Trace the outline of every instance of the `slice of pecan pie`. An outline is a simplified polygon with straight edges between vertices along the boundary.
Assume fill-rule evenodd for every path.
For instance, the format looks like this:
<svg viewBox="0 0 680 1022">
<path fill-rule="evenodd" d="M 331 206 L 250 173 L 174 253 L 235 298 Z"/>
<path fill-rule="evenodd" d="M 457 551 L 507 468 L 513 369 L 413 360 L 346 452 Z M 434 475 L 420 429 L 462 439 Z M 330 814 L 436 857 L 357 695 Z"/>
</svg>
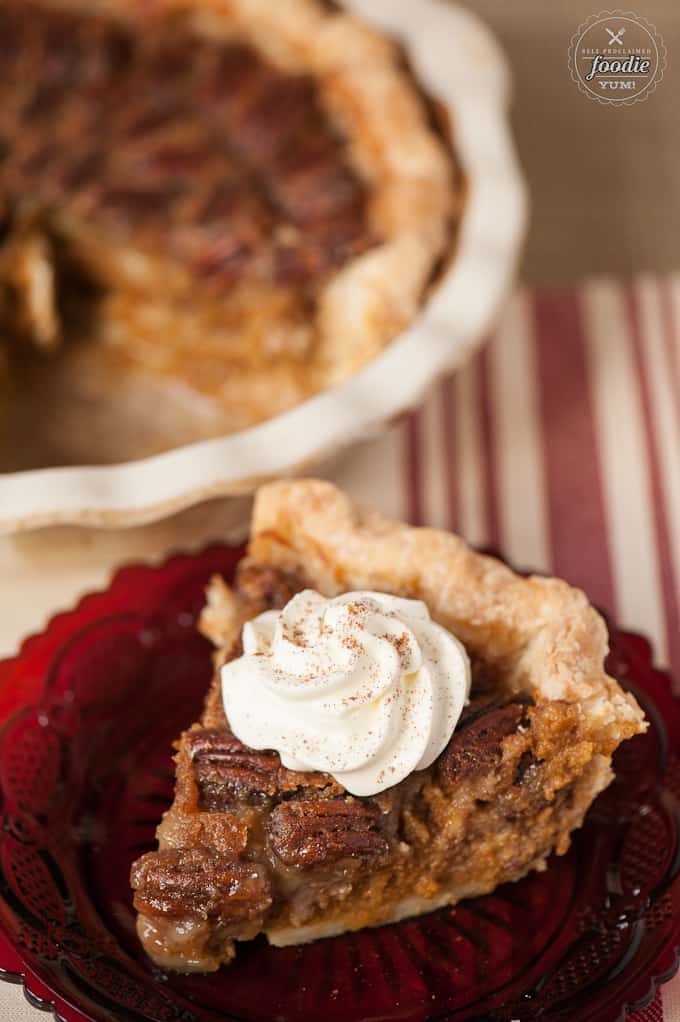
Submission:
<svg viewBox="0 0 680 1022">
<path fill-rule="evenodd" d="M 0 329 L 9 337 L 19 380 L 49 416 L 91 414 L 128 391 L 127 413 L 147 414 L 154 394 L 173 409 L 166 424 L 177 440 L 249 426 L 348 376 L 371 358 L 413 318 L 442 256 L 451 248 L 461 187 L 447 142 L 396 45 L 334 5 L 317 0 L 72 0 L 0 0 Z M 99 442 L 105 458 L 107 434 L 119 454 L 122 436 L 111 438 L 108 421 Z M 149 431 L 145 443 L 152 450 L 164 441 Z M 60 349 L 47 363 L 35 349 Z"/>
<path fill-rule="evenodd" d="M 298 480 L 264 486 L 256 500 L 249 551 L 231 588 L 217 578 L 210 587 L 201 627 L 217 646 L 217 674 L 200 720 L 178 742 L 176 797 L 158 829 L 159 850 L 145 855 L 131 868 L 139 935 L 147 952 L 159 965 L 180 970 L 212 970 L 233 958 L 235 942 L 263 932 L 274 945 L 299 943 L 426 912 L 545 868 L 550 853 L 563 854 L 593 799 L 612 780 L 611 757 L 618 744 L 646 727 L 639 707 L 602 668 L 608 642 L 604 623 L 581 592 L 556 579 L 518 576 L 498 561 L 472 552 L 459 538 L 441 531 L 411 528 L 359 509 L 331 484 Z M 469 698 L 455 725 L 425 767 L 413 769 L 393 784 L 381 778 L 366 796 L 351 793 L 359 785 L 351 771 L 342 776 L 312 768 L 328 753 L 334 732 L 315 751 L 310 740 L 322 711 L 342 718 L 355 736 L 360 715 L 371 712 L 369 736 L 390 693 L 360 690 L 364 680 L 377 687 L 381 666 L 389 662 L 405 693 L 442 669 L 442 646 L 422 674 L 431 635 L 464 644 L 470 664 Z M 322 604 L 328 608 L 316 635 L 332 661 L 329 680 L 271 665 L 273 644 L 281 639 L 293 663 L 313 655 L 304 612 Z M 266 730 L 280 717 L 286 699 L 293 700 L 294 716 L 280 732 L 280 749 L 247 746 L 234 734 L 257 719 Z M 424 652 L 422 661 L 409 659 L 407 630 L 400 623 L 407 609 Z M 361 681 L 344 709 L 332 700 L 348 676 Z M 304 699 L 319 684 L 325 701 L 310 712 Z M 301 743 L 293 757 L 289 739 L 297 724 Z M 246 715 L 234 695 L 241 677 Z M 272 692 L 270 703 L 262 702 L 262 677 Z M 390 741 L 411 738 L 404 715 L 404 734 L 390 734 Z M 253 639 L 272 641 L 270 650 L 253 647 Z M 224 705 L 234 706 L 234 719 L 227 721 Z M 395 605 L 395 614 L 375 610 Z"/>
</svg>

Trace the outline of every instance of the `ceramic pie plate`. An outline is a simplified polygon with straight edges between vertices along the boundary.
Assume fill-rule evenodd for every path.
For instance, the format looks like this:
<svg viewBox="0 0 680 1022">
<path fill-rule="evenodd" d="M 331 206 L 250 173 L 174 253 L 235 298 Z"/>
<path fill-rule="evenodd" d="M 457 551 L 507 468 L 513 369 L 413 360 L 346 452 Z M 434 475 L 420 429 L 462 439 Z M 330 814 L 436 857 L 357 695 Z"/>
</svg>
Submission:
<svg viewBox="0 0 680 1022">
<path fill-rule="evenodd" d="M 527 218 L 525 192 L 512 145 L 508 121 L 509 77 L 504 57 L 487 29 L 471 14 L 444 0 L 345 0 L 348 8 L 402 41 L 419 79 L 449 114 L 456 152 L 466 183 L 465 205 L 453 260 L 411 328 L 392 342 L 379 356 L 349 380 L 260 425 L 227 436 L 176 448 L 162 454 L 117 465 L 37 469 L 0 475 L 0 532 L 12 532 L 57 523 L 114 526 L 150 522 L 210 497 L 250 494 L 263 480 L 308 468 L 352 443 L 369 437 L 400 413 L 418 403 L 427 388 L 441 373 L 458 367 L 484 338 L 512 282 Z"/>
<path fill-rule="evenodd" d="M 154 845 L 154 830 L 173 793 L 172 739 L 198 714 L 211 674 L 211 647 L 195 630 L 207 580 L 216 572 L 230 580 L 243 548 L 216 545 L 198 554 L 174 557 L 160 567 L 134 566 L 121 569 L 106 591 L 85 597 L 74 610 L 54 617 L 44 632 L 27 640 L 18 656 L 0 665 L 0 977 L 23 984 L 28 1000 L 66 1022 L 485 1022 L 620 1022 L 651 999 L 657 986 L 676 972 L 680 939 L 680 706 L 672 696 L 669 676 L 653 668 L 650 646 L 643 638 L 611 628 L 610 672 L 635 694 L 650 721 L 650 731 L 625 743 L 615 756 L 616 780 L 595 802 L 566 856 L 551 859 L 548 869 L 486 896 L 412 920 L 297 947 L 273 949 L 262 938 L 240 945 L 234 963 L 210 976 L 163 974 L 148 961 L 136 938 L 128 875 L 131 862 Z"/>
</svg>

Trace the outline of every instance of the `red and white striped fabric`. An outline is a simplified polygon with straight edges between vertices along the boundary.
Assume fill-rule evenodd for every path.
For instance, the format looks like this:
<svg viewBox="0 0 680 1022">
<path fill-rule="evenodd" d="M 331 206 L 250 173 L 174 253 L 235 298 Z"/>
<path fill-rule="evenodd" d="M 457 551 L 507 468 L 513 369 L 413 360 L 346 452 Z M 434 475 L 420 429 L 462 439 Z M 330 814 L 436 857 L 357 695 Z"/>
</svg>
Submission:
<svg viewBox="0 0 680 1022">
<path fill-rule="evenodd" d="M 358 499 L 394 516 L 457 531 L 473 544 L 499 549 L 513 565 L 554 573 L 583 588 L 595 603 L 611 613 L 621 625 L 651 637 L 659 664 L 672 667 L 680 691 L 680 275 L 661 279 L 642 275 L 629 283 L 597 278 L 576 290 L 520 292 L 510 301 L 501 323 L 482 352 L 461 371 L 439 383 L 422 409 L 398 422 L 386 435 L 345 457 L 332 475 Z M 680 1022 L 680 978 L 664 987 L 650 1007 L 634 1016 L 635 1022 Z"/>
</svg>

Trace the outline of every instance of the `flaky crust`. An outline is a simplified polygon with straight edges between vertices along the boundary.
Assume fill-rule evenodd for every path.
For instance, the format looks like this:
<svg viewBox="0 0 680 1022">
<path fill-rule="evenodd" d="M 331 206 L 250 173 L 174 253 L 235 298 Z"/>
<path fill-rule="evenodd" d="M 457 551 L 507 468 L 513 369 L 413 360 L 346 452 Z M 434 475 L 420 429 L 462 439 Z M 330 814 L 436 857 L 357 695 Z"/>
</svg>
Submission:
<svg viewBox="0 0 680 1022">
<path fill-rule="evenodd" d="M 440 530 L 410 527 L 363 509 L 330 483 L 314 480 L 279 481 L 261 488 L 255 500 L 249 552 L 254 561 L 303 572 L 309 584 L 329 596 L 350 590 L 373 589 L 423 599 L 434 618 L 458 636 L 472 653 L 500 669 L 508 687 L 546 701 L 561 700 L 578 705 L 582 718 L 582 729 L 603 756 L 610 756 L 617 744 L 646 727 L 640 706 L 603 669 L 608 647 L 606 625 L 583 593 L 559 579 L 518 575 L 498 560 L 474 552 L 459 537 Z M 211 596 L 214 616 L 216 612 L 217 591 Z"/>
<path fill-rule="evenodd" d="M 172 0 L 150 0 L 145 13 L 168 10 L 195 13 L 197 25 L 210 34 L 244 37 L 269 60 L 286 70 L 310 72 L 316 78 L 324 105 L 347 139 L 352 160 L 371 189 L 369 224 L 382 243 L 349 263 L 331 278 L 320 295 L 318 307 L 320 386 L 328 386 L 346 378 L 371 359 L 415 317 L 437 261 L 447 248 L 461 195 L 454 187 L 454 161 L 429 125 L 424 105 L 414 88 L 397 45 L 348 13 L 330 8 L 316 0 Z M 140 17 L 139 0 L 106 0 L 106 7 Z"/>
</svg>

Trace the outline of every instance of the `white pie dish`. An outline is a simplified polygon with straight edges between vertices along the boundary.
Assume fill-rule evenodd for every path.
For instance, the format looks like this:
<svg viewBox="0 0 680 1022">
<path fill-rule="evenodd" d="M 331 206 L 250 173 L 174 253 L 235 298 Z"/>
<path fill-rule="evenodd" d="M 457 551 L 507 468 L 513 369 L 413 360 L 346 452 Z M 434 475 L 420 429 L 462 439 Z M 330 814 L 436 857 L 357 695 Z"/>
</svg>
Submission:
<svg viewBox="0 0 680 1022">
<path fill-rule="evenodd" d="M 427 388 L 441 373 L 458 367 L 482 341 L 512 283 L 526 220 L 526 195 L 513 148 L 508 122 L 509 76 L 505 60 L 487 29 L 471 14 L 442 0 L 346 0 L 347 7 L 403 40 L 411 63 L 427 90 L 446 107 L 452 124 L 455 149 L 466 179 L 466 200 L 454 258 L 413 325 L 351 379 L 260 425 L 227 436 L 188 445 L 152 457 L 116 465 L 40 469 L 0 475 L 0 532 L 13 532 L 56 523 L 121 526 L 151 521 L 210 497 L 248 494 L 263 480 L 305 469 L 352 443 L 371 435 L 401 412 L 416 405 Z"/>
</svg>

